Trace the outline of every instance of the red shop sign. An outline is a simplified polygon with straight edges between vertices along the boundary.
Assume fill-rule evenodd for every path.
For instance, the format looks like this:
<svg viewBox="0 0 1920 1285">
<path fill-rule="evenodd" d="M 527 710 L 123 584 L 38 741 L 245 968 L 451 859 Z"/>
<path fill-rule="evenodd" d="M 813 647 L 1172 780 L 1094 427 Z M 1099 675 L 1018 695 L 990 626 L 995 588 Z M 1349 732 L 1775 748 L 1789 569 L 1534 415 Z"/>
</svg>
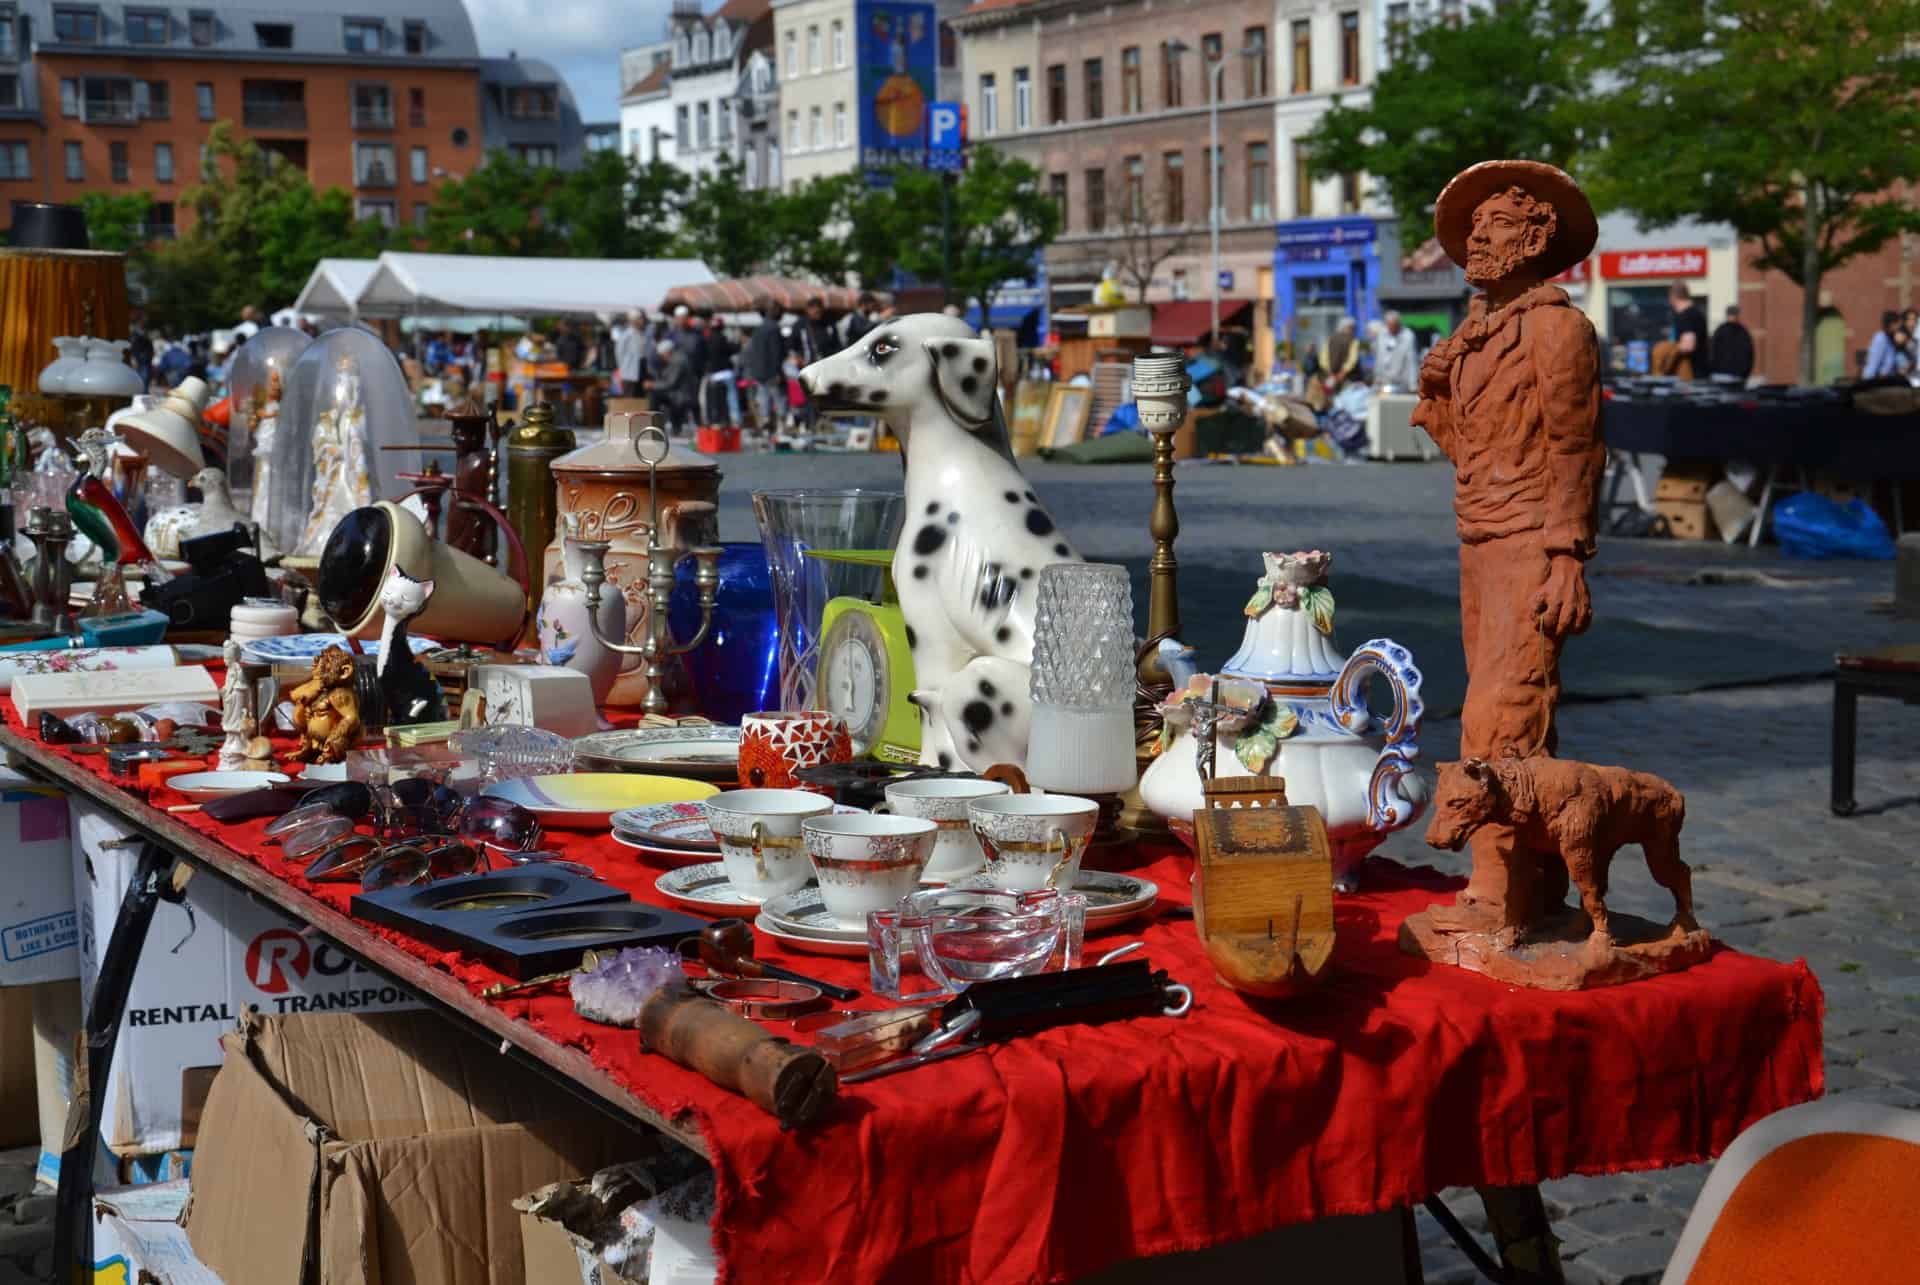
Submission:
<svg viewBox="0 0 1920 1285">
<path fill-rule="evenodd" d="M 1550 282 L 1558 284 L 1583 284 L 1589 280 L 1589 259 L 1582 259 L 1552 278 Z"/>
<path fill-rule="evenodd" d="M 1600 256 L 1600 273 L 1603 278 L 1613 279 L 1692 277 L 1704 276 L 1707 272 L 1708 252 L 1702 246 L 1670 249 L 1615 251 L 1602 252 Z"/>
</svg>

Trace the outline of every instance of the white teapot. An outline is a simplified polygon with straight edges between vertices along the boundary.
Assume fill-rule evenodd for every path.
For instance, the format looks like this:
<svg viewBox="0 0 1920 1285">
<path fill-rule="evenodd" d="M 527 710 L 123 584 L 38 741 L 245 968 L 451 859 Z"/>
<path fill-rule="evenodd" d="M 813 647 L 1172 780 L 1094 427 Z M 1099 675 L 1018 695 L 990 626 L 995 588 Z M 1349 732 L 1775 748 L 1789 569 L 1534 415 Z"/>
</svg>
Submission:
<svg viewBox="0 0 1920 1285">
<path fill-rule="evenodd" d="M 1162 751 L 1140 780 L 1144 804 L 1191 845 L 1192 815 L 1203 803 L 1196 727 L 1213 732 L 1215 775 L 1270 775 L 1284 778 L 1290 804 L 1315 806 L 1324 817 L 1333 849 L 1336 888 L 1352 892 L 1360 864 L 1387 834 L 1414 822 L 1429 799 L 1429 785 L 1414 771 L 1422 711 L 1420 674 L 1408 649 L 1388 639 L 1371 640 L 1343 658 L 1333 639 L 1333 598 L 1325 583 L 1331 555 L 1312 552 L 1264 554 L 1265 572 L 1244 612 L 1249 618 L 1241 647 L 1216 677 L 1176 671 L 1177 690 L 1164 707 L 1168 725 Z M 1395 709 L 1386 717 L 1373 716 L 1366 702 L 1366 681 L 1377 673 L 1392 689 Z"/>
</svg>

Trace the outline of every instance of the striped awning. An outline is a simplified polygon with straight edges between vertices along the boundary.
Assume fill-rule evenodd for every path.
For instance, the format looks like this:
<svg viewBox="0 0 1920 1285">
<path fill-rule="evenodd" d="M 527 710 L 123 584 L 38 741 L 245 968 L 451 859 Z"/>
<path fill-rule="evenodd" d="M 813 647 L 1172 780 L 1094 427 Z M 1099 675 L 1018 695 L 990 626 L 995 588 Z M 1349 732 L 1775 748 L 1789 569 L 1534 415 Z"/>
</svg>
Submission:
<svg viewBox="0 0 1920 1285">
<path fill-rule="evenodd" d="M 683 305 L 698 313 L 738 313 L 752 311 L 755 300 L 763 296 L 770 297 L 780 310 L 800 313 L 810 298 L 819 298 L 829 312 L 849 312 L 856 306 L 860 292 L 845 286 L 824 286 L 811 282 L 772 276 L 755 276 L 679 286 L 669 289 L 662 299 L 661 309 L 670 310 Z"/>
</svg>

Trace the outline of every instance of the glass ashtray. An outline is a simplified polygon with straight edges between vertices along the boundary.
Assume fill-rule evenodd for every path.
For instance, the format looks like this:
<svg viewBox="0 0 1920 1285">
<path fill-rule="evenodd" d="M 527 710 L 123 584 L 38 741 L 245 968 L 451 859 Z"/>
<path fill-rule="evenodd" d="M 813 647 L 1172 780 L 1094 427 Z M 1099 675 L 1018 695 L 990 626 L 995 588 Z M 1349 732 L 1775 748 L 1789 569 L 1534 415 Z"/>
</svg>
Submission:
<svg viewBox="0 0 1920 1285">
<path fill-rule="evenodd" d="M 918 994 L 958 993 L 973 983 L 1079 966 L 1084 934 L 1085 896 L 1048 889 L 1024 892 L 985 889 L 930 889 L 904 897 L 895 909 L 868 914 L 868 946 L 871 990 L 895 1000 Z M 921 974 L 932 984 L 932 991 L 908 991 L 903 983 L 902 958 L 910 953 L 917 960 Z"/>
<path fill-rule="evenodd" d="M 571 740 L 554 732 L 538 728 L 513 725 L 497 725 L 461 730 L 450 738 L 449 745 L 456 753 L 476 760 L 478 780 L 484 785 L 510 779 L 572 772 L 574 754 Z"/>
</svg>

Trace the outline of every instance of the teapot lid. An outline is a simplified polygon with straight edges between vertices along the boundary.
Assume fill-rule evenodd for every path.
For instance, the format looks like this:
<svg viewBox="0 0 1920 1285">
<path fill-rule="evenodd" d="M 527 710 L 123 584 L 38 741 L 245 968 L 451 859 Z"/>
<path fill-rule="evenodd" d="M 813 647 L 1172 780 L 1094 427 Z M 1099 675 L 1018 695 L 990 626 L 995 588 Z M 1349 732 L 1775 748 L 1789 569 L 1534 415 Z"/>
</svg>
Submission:
<svg viewBox="0 0 1920 1285">
<path fill-rule="evenodd" d="M 636 437 L 642 429 L 655 425 L 665 430 L 663 418 L 650 412 L 609 414 L 606 418 L 605 432 L 601 439 L 578 448 L 555 460 L 551 467 L 556 471 L 645 474 L 648 468 L 636 448 Z M 713 472 L 718 470 L 718 461 L 670 439 L 667 453 L 657 466 L 661 472 Z"/>
</svg>

